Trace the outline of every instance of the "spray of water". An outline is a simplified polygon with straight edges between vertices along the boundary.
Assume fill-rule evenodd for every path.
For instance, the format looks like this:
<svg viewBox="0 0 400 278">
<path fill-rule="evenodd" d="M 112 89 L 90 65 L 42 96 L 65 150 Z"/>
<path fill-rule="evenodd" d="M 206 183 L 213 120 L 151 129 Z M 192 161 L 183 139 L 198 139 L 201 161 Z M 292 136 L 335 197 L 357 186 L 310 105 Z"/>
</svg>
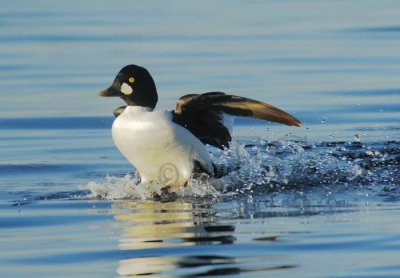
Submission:
<svg viewBox="0 0 400 278">
<path fill-rule="evenodd" d="M 386 189 L 395 187 L 399 182 L 399 158 L 398 143 L 392 142 L 365 145 L 358 142 L 348 143 L 342 142 L 309 144 L 284 140 L 277 142 L 267 142 L 260 140 L 247 143 L 232 143 L 230 148 L 222 151 L 210 148 L 210 154 L 220 177 L 210 177 L 204 174 L 196 176 L 189 180 L 188 185 L 175 190 L 169 190 L 177 197 L 199 197 L 209 196 L 213 197 L 237 195 L 236 194 L 282 192 L 289 189 L 298 191 L 325 186 L 347 189 L 353 187 L 368 186 L 379 183 L 384 185 Z M 133 174 L 128 174 L 123 177 L 108 177 L 102 182 L 91 182 L 84 186 L 89 189 L 91 198 L 114 199 L 136 198 L 145 199 L 151 199 L 165 192 L 159 184 L 141 184 L 139 178 Z"/>
</svg>

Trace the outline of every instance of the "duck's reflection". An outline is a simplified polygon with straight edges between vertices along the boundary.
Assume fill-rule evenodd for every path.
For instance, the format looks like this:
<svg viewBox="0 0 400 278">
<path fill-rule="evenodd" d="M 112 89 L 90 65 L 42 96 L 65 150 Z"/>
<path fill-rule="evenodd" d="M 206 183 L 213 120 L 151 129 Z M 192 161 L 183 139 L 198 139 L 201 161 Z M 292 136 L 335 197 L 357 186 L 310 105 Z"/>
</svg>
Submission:
<svg viewBox="0 0 400 278">
<path fill-rule="evenodd" d="M 135 250 L 154 249 L 154 256 L 149 257 L 148 252 L 144 255 L 129 259 L 121 260 L 117 272 L 121 275 L 139 275 L 152 274 L 169 271 L 183 266 L 204 264 L 204 259 L 196 257 L 163 256 L 163 251 L 159 248 L 188 246 L 195 245 L 226 244 L 232 244 L 235 240 L 232 234 L 234 231 L 234 226 L 228 225 L 219 225 L 215 223 L 215 212 L 209 201 L 206 203 L 190 203 L 181 201 L 177 201 L 165 203 L 152 201 L 131 201 L 122 203 L 114 206 L 115 218 L 123 227 L 123 233 L 120 240 L 119 246 L 121 250 Z M 217 261 L 231 261 L 231 258 L 221 258 Z"/>
</svg>

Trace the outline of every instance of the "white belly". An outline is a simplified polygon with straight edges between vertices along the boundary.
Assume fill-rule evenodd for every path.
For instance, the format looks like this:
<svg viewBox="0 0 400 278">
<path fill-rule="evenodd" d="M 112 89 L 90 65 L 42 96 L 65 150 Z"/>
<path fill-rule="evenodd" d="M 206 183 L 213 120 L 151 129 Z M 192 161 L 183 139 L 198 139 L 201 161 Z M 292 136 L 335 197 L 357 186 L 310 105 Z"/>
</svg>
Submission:
<svg viewBox="0 0 400 278">
<path fill-rule="evenodd" d="M 138 107 L 128 106 L 124 112 L 114 121 L 112 129 L 112 135 L 114 142 L 120 151 L 138 171 L 143 182 L 158 182 L 162 185 L 182 185 L 190 178 L 193 168 L 193 161 L 198 160 L 208 170 L 212 172 L 212 163 L 202 143 L 186 129 L 172 122 L 170 113 L 158 111 L 156 112 L 147 112 L 142 108 Z"/>
</svg>

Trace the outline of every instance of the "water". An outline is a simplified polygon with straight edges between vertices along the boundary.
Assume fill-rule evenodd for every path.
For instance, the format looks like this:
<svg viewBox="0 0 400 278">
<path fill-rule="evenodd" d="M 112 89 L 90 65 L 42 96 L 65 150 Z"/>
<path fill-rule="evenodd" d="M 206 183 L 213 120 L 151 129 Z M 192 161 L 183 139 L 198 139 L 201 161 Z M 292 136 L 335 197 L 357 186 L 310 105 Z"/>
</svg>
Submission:
<svg viewBox="0 0 400 278">
<path fill-rule="evenodd" d="M 116 2 L 48 1 L 2 1 L 0 7 L 0 214 L 0 277 L 52 277 L 59 276 L 106 277 L 144 275 L 175 277 L 184 276 L 240 275 L 246 277 L 396 277 L 400 275 L 399 255 L 400 247 L 399 203 L 400 163 L 400 89 L 399 20 L 400 4 L 395 1 L 206 1 L 186 3 L 179 1 L 120 1 Z M 121 100 L 99 98 L 96 93 L 108 86 L 119 69 L 130 62 L 147 67 L 155 78 L 159 94 L 159 110 L 172 108 L 177 98 L 183 94 L 220 90 L 266 101 L 294 115 L 305 124 L 300 129 L 239 119 L 235 121 L 235 144 L 227 151 L 210 150 L 214 161 L 227 175 L 219 179 L 201 176 L 190 180 L 188 186 L 160 199 L 153 196 L 157 189 L 140 185 L 131 166 L 123 159 L 114 146 L 110 134 L 113 110 L 122 104 Z"/>
</svg>

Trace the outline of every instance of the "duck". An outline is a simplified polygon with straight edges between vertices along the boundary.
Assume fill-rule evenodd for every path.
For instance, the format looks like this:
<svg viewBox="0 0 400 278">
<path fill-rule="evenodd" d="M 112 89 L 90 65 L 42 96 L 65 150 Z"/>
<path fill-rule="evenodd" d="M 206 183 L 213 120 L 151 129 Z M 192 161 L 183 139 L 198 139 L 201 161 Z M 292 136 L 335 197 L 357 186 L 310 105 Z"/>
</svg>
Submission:
<svg viewBox="0 0 400 278">
<path fill-rule="evenodd" d="M 102 97 L 119 97 L 127 104 L 114 110 L 115 119 L 112 125 L 112 139 L 120 152 L 134 167 L 140 178 L 142 183 L 158 183 L 161 187 L 178 188 L 187 185 L 194 172 L 199 170 L 211 176 L 215 174 L 216 170 L 206 147 L 208 145 L 221 149 L 229 148 L 229 144 L 232 140 L 231 131 L 226 119 L 232 116 L 245 117 L 299 127 L 302 123 L 291 115 L 269 104 L 259 101 L 244 97 L 227 94 L 223 92 L 209 92 L 198 94 L 188 94 L 181 97 L 177 100 L 175 109 L 162 111 L 154 110 L 159 99 L 155 83 L 148 70 L 138 65 L 130 64 L 121 69 L 110 86 L 98 94 Z"/>
</svg>

